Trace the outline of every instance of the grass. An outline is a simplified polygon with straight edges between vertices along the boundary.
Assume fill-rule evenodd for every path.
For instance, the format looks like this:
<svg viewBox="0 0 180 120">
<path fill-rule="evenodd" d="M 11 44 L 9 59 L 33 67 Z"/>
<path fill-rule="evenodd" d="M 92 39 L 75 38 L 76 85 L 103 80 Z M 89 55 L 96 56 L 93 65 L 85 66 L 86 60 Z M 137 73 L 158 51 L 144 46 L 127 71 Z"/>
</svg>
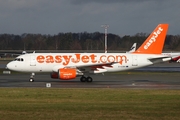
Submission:
<svg viewBox="0 0 180 120">
<path fill-rule="evenodd" d="M 10 119 L 19 120 L 43 119 L 64 120 L 78 120 L 82 119 L 87 120 L 126 120 L 133 119 L 154 120 L 165 119 L 178 120 L 180 116 L 180 90 L 149 90 L 127 89 L 72 89 L 48 88 L 0 88 L 0 118 L 3 120 L 12 120 Z"/>
</svg>

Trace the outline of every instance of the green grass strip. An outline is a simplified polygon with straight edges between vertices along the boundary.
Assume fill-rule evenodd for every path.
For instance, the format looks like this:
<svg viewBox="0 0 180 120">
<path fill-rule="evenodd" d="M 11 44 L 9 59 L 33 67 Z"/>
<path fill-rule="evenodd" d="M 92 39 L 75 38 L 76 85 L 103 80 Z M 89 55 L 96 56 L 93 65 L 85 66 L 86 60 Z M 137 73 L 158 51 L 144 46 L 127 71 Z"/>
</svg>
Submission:
<svg viewBox="0 0 180 120">
<path fill-rule="evenodd" d="M 71 89 L 49 88 L 0 88 L 0 119 L 5 120 L 32 120 L 30 119 L 36 120 L 41 119 L 45 120 L 49 119 L 58 120 L 128 120 L 132 119 L 149 120 L 178 120 L 180 117 L 180 90 L 149 90 L 127 89 L 111 89 L 107 88 L 103 89 Z"/>
</svg>

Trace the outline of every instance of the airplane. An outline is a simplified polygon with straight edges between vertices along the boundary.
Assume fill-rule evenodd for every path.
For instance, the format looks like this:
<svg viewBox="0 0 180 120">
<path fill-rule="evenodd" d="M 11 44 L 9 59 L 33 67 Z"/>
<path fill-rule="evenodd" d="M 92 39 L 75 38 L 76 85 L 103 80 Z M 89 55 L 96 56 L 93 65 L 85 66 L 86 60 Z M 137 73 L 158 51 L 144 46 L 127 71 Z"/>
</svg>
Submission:
<svg viewBox="0 0 180 120">
<path fill-rule="evenodd" d="M 15 58 L 15 60 L 8 63 L 6 67 L 10 70 L 14 71 L 23 72 L 27 72 L 31 73 L 29 81 L 33 83 L 34 79 L 35 73 L 41 72 L 45 72 L 50 73 L 51 78 L 65 80 L 70 80 L 80 76 L 80 81 L 83 82 L 93 82 L 93 78 L 89 75 L 108 72 L 110 72 L 125 71 L 134 69 L 144 67 L 158 63 L 163 62 L 165 62 L 170 60 L 174 57 L 173 56 L 167 55 L 161 55 L 164 44 L 165 39 L 168 28 L 168 24 L 159 24 L 145 41 L 137 50 L 131 53 L 36 53 L 32 53 L 21 55 Z"/>
<path fill-rule="evenodd" d="M 134 43 L 128 52 L 131 53 L 136 51 L 136 44 L 138 43 Z"/>
<path fill-rule="evenodd" d="M 177 57 L 176 57 L 169 61 L 170 63 L 173 62 L 178 62 L 179 64 L 180 60 L 180 56 L 179 56 Z"/>
<path fill-rule="evenodd" d="M 172 58 L 169 62 L 169 63 L 174 62 L 180 62 L 180 56 L 179 56 Z M 128 52 L 131 53 L 135 51 L 136 51 L 136 47 L 137 43 L 134 43 Z M 164 55 L 175 56 L 180 54 L 180 53 L 161 53 Z"/>
</svg>

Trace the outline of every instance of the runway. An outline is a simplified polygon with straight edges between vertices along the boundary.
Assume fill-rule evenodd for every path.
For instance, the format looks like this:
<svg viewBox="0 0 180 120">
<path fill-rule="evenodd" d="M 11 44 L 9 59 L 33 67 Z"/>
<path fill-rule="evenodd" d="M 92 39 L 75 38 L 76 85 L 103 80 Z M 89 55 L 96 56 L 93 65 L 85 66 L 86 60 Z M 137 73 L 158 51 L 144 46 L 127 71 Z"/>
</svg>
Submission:
<svg viewBox="0 0 180 120">
<path fill-rule="evenodd" d="M 171 73 L 165 72 L 127 72 L 125 73 L 109 73 L 104 75 L 98 74 L 100 75 L 93 75 L 93 81 L 92 83 L 84 82 L 80 82 L 78 76 L 76 79 L 65 81 L 57 79 L 51 79 L 49 74 L 36 74 L 35 78 L 35 82 L 29 82 L 29 79 L 30 75 L 28 74 L 1 74 L 0 81 L 0 87 L 19 87 L 36 88 L 40 87 L 41 88 L 50 88 L 48 87 L 55 88 L 121 88 L 142 89 L 180 89 L 180 74 L 177 72 L 169 72 Z"/>
</svg>

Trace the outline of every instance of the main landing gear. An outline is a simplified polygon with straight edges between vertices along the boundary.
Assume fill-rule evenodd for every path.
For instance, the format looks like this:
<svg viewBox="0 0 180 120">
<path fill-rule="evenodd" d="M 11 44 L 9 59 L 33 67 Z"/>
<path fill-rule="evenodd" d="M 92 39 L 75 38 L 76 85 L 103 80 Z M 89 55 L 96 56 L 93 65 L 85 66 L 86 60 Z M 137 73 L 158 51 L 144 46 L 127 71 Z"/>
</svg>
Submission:
<svg viewBox="0 0 180 120">
<path fill-rule="evenodd" d="M 92 77 L 88 77 L 82 76 L 80 79 L 81 82 L 92 82 L 93 81 Z M 31 73 L 30 79 L 29 80 L 30 82 L 34 82 L 34 79 L 35 73 Z"/>
<path fill-rule="evenodd" d="M 30 79 L 29 80 L 30 82 L 34 82 L 34 79 L 35 73 L 31 73 Z"/>
<path fill-rule="evenodd" d="M 81 82 L 92 82 L 94 80 L 90 77 L 88 77 L 82 76 L 80 79 Z"/>
</svg>

